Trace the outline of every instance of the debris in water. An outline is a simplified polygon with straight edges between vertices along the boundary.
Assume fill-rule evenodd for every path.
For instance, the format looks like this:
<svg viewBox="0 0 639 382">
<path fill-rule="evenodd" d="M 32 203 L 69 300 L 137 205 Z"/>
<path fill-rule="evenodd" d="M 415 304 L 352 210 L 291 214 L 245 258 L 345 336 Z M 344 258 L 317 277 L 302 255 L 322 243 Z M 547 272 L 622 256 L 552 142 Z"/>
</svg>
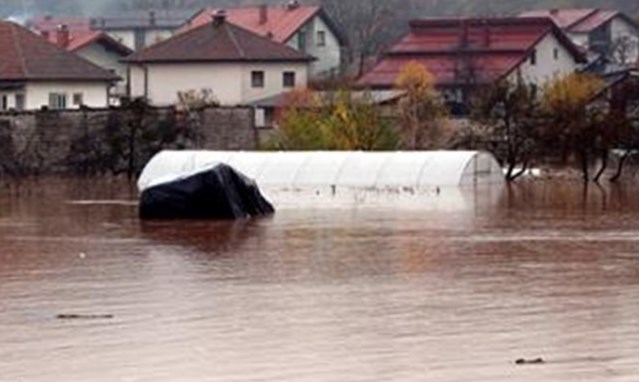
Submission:
<svg viewBox="0 0 639 382">
<path fill-rule="evenodd" d="M 529 359 L 525 359 L 521 358 L 515 361 L 515 364 L 520 365 L 536 365 L 543 364 L 546 362 L 541 358 Z"/>
<path fill-rule="evenodd" d="M 62 320 L 88 320 L 109 319 L 113 319 L 115 315 L 109 314 L 58 314 L 55 318 Z"/>
</svg>

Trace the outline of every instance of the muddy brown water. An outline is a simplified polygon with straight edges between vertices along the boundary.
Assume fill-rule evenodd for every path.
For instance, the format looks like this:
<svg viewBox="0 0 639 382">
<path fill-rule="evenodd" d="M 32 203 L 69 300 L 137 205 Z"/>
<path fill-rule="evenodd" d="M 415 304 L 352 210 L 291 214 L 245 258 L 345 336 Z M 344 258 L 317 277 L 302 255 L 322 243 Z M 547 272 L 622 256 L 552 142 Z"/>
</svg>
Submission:
<svg viewBox="0 0 639 382">
<path fill-rule="evenodd" d="M 585 195 L 579 184 L 557 183 L 528 185 L 465 197 L 470 203 L 447 202 L 449 206 L 428 207 L 415 200 L 413 208 L 390 208 L 382 204 L 342 203 L 338 209 L 326 203 L 308 208 L 285 204 L 273 218 L 235 222 L 141 222 L 136 218 L 135 189 L 124 182 L 68 180 L 30 183 L 0 194 L 0 381 L 144 381 L 369 382 L 390 381 L 639 381 L 639 187 L 590 189 Z M 520 359 L 545 361 L 518 364 Z"/>
</svg>

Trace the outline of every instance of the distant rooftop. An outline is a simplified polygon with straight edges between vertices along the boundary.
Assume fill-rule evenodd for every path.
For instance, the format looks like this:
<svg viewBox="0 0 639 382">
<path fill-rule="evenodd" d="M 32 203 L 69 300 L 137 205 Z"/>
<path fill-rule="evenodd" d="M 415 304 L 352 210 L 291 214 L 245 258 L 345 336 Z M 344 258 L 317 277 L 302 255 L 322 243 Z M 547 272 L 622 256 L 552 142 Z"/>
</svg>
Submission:
<svg viewBox="0 0 639 382">
<path fill-rule="evenodd" d="M 403 67 L 413 61 L 425 66 L 434 76 L 438 86 L 456 86 L 471 81 L 476 84 L 488 84 L 506 76 L 528 58 L 532 49 L 548 34 L 553 34 L 577 61 L 584 61 L 584 56 L 549 18 L 509 18 L 471 19 L 460 18 L 456 19 L 427 19 L 415 20 L 410 23 L 410 31 L 382 57 L 375 67 L 358 81 L 358 86 L 378 89 L 393 88 L 397 78 Z"/>
<path fill-rule="evenodd" d="M 155 11 L 131 11 L 125 12 L 115 15 L 106 15 L 98 17 L 72 17 L 47 15 L 32 18 L 26 23 L 29 28 L 39 31 L 55 31 L 59 25 L 66 25 L 71 31 L 80 30 L 112 30 L 137 28 L 146 29 L 176 29 L 184 24 L 185 21 L 193 14 L 193 10 L 159 11 Z"/>
<path fill-rule="evenodd" d="M 276 6 L 261 6 L 230 8 L 224 9 L 230 22 L 260 35 L 268 37 L 277 42 L 285 43 L 306 24 L 317 15 L 324 15 L 321 7 L 313 5 L 301 5 L 293 1 L 284 5 Z M 183 31 L 198 27 L 209 22 L 211 15 L 217 11 L 213 8 L 205 8 L 192 16 L 183 26 L 180 30 Z M 327 17 L 324 22 L 327 22 L 344 45 L 343 38 L 337 29 Z"/>
<path fill-rule="evenodd" d="M 273 62 L 312 62 L 313 57 L 228 22 L 223 14 L 220 14 L 206 24 L 175 36 L 132 55 L 125 60 L 132 62 L 237 62 L 250 61 Z"/>
<path fill-rule="evenodd" d="M 603 25 L 616 17 L 622 17 L 634 23 L 631 19 L 621 12 L 613 10 L 591 9 L 574 9 L 557 9 L 535 10 L 521 13 L 519 17 L 549 17 L 561 28 L 566 31 L 572 33 L 589 33 Z"/>
</svg>

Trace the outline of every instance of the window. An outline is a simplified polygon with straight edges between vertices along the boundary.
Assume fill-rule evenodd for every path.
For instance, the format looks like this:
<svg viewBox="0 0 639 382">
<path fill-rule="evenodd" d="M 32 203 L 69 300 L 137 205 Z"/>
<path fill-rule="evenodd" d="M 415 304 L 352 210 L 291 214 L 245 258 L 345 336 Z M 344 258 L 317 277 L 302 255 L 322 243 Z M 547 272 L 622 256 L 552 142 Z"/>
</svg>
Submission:
<svg viewBox="0 0 639 382">
<path fill-rule="evenodd" d="M 557 48 L 555 48 L 553 52 L 554 59 L 557 60 L 559 59 L 559 49 Z"/>
<path fill-rule="evenodd" d="M 286 71 L 284 72 L 283 73 L 283 87 L 286 88 L 291 88 L 295 87 L 296 83 L 296 73 L 291 71 Z"/>
<path fill-rule="evenodd" d="M 4 95 L 0 96 L 0 110 L 8 110 L 9 106 L 8 105 L 8 97 L 7 95 Z"/>
<path fill-rule="evenodd" d="M 537 62 L 537 50 L 535 49 L 533 49 L 531 53 L 530 60 L 530 65 L 535 66 Z"/>
<path fill-rule="evenodd" d="M 49 108 L 56 110 L 65 109 L 66 109 L 67 105 L 67 98 L 66 94 L 62 93 L 50 93 L 49 96 Z"/>
<path fill-rule="evenodd" d="M 83 94 L 81 93 L 74 93 L 73 96 L 73 105 L 78 106 L 84 105 L 83 104 Z"/>
<path fill-rule="evenodd" d="M 265 84 L 265 76 L 263 71 L 252 71 L 251 74 L 251 86 L 254 88 L 264 88 Z"/>
<path fill-rule="evenodd" d="M 15 95 L 15 106 L 16 110 L 24 110 L 26 102 L 25 95 L 20 93 Z"/>
<path fill-rule="evenodd" d="M 317 45 L 318 47 L 322 47 L 326 46 L 326 32 L 324 31 L 318 31 L 317 34 Z"/>
<path fill-rule="evenodd" d="M 306 31 L 300 31 L 298 34 L 298 50 L 304 53 L 306 52 L 307 48 L 306 42 L 307 38 L 307 36 Z"/>
</svg>

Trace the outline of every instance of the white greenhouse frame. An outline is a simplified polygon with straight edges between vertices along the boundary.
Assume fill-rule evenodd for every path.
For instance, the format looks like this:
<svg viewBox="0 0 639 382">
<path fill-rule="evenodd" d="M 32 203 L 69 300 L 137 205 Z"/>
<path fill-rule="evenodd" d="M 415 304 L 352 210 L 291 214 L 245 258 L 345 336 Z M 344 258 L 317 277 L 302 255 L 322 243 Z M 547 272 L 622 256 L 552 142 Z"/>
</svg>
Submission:
<svg viewBox="0 0 639 382">
<path fill-rule="evenodd" d="M 163 151 L 151 159 L 144 169 L 138 182 L 138 186 L 141 191 L 149 187 L 189 176 L 209 169 L 220 163 L 227 164 L 256 181 L 260 187 L 277 188 L 309 188 L 342 187 L 366 189 L 413 188 L 420 189 L 430 189 L 446 187 L 464 187 L 476 185 L 504 184 L 503 170 L 490 153 L 475 151 L 374 152 L 282 152 L 214 151 Z"/>
</svg>

